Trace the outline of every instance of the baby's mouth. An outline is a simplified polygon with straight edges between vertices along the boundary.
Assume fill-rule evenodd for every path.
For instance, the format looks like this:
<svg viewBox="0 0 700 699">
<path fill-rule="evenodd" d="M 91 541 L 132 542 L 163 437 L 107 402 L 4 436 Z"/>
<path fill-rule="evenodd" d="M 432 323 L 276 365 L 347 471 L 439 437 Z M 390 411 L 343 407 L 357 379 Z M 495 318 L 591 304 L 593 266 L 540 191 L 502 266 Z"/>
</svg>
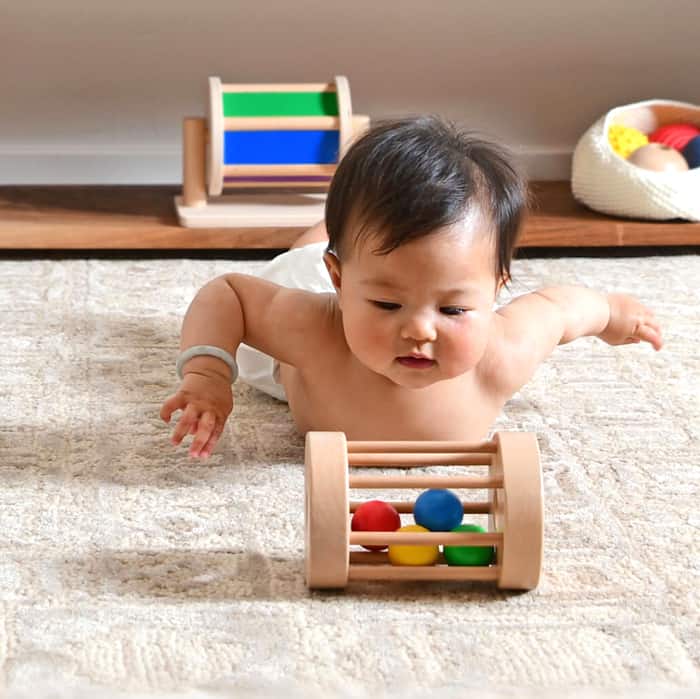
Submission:
<svg viewBox="0 0 700 699">
<path fill-rule="evenodd" d="M 430 368 L 436 364 L 435 360 L 425 357 L 419 357 L 410 355 L 408 356 L 400 356 L 396 358 L 396 361 L 403 366 L 415 369 L 426 369 Z"/>
</svg>

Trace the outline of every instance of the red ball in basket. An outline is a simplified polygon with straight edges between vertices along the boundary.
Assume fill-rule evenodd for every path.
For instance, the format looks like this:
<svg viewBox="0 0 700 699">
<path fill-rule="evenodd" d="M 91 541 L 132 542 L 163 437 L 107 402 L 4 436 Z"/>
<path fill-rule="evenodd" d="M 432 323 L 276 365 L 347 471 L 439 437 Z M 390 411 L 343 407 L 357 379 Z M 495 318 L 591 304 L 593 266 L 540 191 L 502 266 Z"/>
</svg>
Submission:
<svg viewBox="0 0 700 699">
<path fill-rule="evenodd" d="M 649 141 L 663 144 L 671 147 L 679 151 L 683 150 L 689 141 L 700 134 L 700 128 L 694 124 L 686 123 L 678 123 L 674 124 L 669 124 L 659 127 L 649 135 Z"/>
</svg>

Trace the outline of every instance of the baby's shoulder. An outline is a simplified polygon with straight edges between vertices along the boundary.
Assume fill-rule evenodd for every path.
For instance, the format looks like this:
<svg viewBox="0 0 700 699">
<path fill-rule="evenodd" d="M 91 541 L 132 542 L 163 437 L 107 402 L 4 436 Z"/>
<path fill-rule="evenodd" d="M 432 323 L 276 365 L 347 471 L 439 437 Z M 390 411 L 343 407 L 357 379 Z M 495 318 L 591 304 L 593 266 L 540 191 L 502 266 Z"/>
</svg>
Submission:
<svg viewBox="0 0 700 699">
<path fill-rule="evenodd" d="M 337 331 L 338 326 L 342 327 L 340 320 L 340 314 L 335 293 L 317 292 L 306 290 L 288 288 L 284 290 L 287 297 L 287 312 L 303 327 L 305 332 L 313 336 L 317 333 L 324 334 L 332 333 Z"/>
<path fill-rule="evenodd" d="M 293 311 L 301 321 L 296 325 L 303 331 L 297 339 L 307 347 L 318 347 L 325 352 L 330 350 L 338 341 L 344 341 L 344 337 L 341 312 L 337 302 L 337 297 L 335 293 L 329 293 L 305 291 L 297 291 Z"/>
<path fill-rule="evenodd" d="M 494 312 L 487 345 L 478 373 L 485 384 L 508 399 L 531 379 L 537 368 L 553 350 L 559 339 L 550 322 L 547 314 L 546 303 L 537 293 L 528 293 L 520 296 Z"/>
<path fill-rule="evenodd" d="M 239 275 L 232 280 L 243 312 L 243 342 L 284 363 L 297 366 L 308 362 L 310 357 L 317 356 L 330 341 L 336 332 L 337 327 L 334 294 L 315 292 L 283 286 L 263 279 L 243 275 Z"/>
<path fill-rule="evenodd" d="M 341 314 L 337 300 L 337 295 L 333 292 L 317 292 L 305 291 L 303 301 L 306 311 L 314 314 L 315 320 L 319 325 L 319 328 L 326 332 L 336 332 L 342 329 L 342 323 Z"/>
<path fill-rule="evenodd" d="M 486 345 L 482 356 L 475 370 L 475 374 L 481 390 L 491 394 L 498 395 L 507 393 L 512 396 L 511 386 L 507 331 L 505 319 L 497 313 L 494 313 L 489 329 Z"/>
</svg>

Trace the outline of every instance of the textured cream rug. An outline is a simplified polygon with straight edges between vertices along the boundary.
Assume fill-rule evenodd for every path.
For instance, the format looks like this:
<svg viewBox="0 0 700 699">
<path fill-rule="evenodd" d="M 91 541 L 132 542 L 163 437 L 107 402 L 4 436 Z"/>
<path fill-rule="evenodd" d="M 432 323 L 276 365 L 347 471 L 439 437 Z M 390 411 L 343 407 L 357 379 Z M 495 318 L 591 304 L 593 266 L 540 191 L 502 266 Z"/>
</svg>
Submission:
<svg viewBox="0 0 700 699">
<path fill-rule="evenodd" d="M 537 591 L 511 595 L 486 585 L 361 584 L 342 592 L 308 593 L 303 580 L 303 441 L 295 432 L 285 405 L 239 385 L 235 412 L 220 447 L 208 463 L 195 463 L 168 444 L 169 429 L 157 418 L 161 400 L 175 386 L 174 364 L 180 320 L 197 287 L 227 270 L 255 272 L 263 262 L 211 260 L 0 260 L 0 690 L 2 697 L 139 697 L 172 694 L 200 699 L 229 696 L 342 697 L 687 697 L 700 695 L 699 537 L 700 425 L 700 257 L 687 255 L 649 258 L 523 260 L 514 264 L 516 294 L 546 283 L 574 283 L 633 292 L 654 307 L 663 322 L 667 346 L 660 354 L 641 346 L 613 349 L 591 338 L 560 348 L 499 418 L 497 428 L 538 432 L 543 461 L 546 514 L 544 574 Z"/>
</svg>

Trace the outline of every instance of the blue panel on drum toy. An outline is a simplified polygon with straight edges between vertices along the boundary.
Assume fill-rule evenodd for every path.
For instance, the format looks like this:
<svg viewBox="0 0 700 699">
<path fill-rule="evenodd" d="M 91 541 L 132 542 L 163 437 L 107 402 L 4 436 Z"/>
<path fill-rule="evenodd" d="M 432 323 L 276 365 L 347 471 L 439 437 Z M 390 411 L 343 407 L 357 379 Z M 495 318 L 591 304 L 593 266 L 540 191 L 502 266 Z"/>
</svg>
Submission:
<svg viewBox="0 0 700 699">
<path fill-rule="evenodd" d="M 335 164 L 338 158 L 339 144 L 339 132 L 335 130 L 308 131 L 270 130 L 259 131 L 225 131 L 224 136 L 224 165 L 295 165 L 318 164 Z"/>
</svg>

